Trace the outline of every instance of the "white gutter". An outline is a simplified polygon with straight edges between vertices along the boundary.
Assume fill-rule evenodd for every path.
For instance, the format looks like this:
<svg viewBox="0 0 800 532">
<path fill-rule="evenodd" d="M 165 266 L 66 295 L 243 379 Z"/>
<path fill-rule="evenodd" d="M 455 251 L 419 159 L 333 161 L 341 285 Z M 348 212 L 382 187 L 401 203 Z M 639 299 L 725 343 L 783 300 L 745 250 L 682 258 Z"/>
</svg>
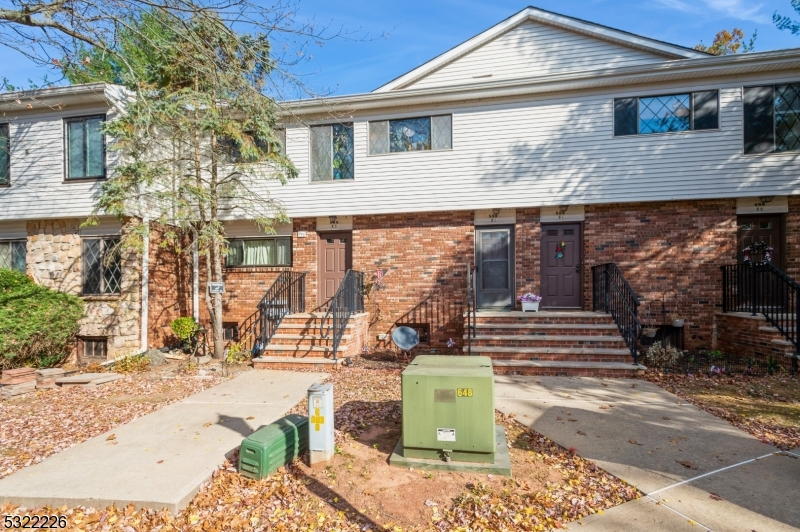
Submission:
<svg viewBox="0 0 800 532">
<path fill-rule="evenodd" d="M 362 110 L 383 109 L 394 107 L 525 96 L 537 94 L 689 79 L 718 77 L 775 71 L 800 70 L 800 48 L 779 51 L 661 62 L 653 64 L 527 78 L 422 89 L 412 89 L 369 93 L 338 97 L 288 101 L 283 103 L 283 113 L 286 117 L 315 115 L 340 115 Z"/>
</svg>

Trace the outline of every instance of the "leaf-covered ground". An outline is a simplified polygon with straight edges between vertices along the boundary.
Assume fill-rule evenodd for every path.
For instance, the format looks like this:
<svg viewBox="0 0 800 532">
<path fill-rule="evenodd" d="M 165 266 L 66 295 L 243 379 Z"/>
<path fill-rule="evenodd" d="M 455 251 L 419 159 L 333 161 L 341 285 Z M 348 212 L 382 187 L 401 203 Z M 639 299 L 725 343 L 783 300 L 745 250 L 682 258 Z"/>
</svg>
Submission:
<svg viewBox="0 0 800 532">
<path fill-rule="evenodd" d="M 175 530 L 218 531 L 306 530 L 345 531 L 389 530 L 474 531 L 482 530 L 537 531 L 563 528 L 567 523 L 638 497 L 636 490 L 585 460 L 500 413 L 496 421 L 505 425 L 511 449 L 512 466 L 517 473 L 513 479 L 450 475 L 447 493 L 436 493 L 411 515 L 396 510 L 394 515 L 386 515 L 387 499 L 424 489 L 424 485 L 444 474 L 392 468 L 384 463 L 389 454 L 381 444 L 368 447 L 378 458 L 367 465 L 352 449 L 364 443 L 369 435 L 396 426 L 400 415 L 400 371 L 345 368 L 333 375 L 336 425 L 338 478 L 330 478 L 329 469 L 313 470 L 297 462 L 260 481 L 247 480 L 236 473 L 235 463 L 224 462 L 185 510 L 174 516 L 165 511 L 107 508 L 101 509 L 67 508 L 28 510 L 11 507 L 0 508 L 5 513 L 17 514 L 50 513 L 66 515 L 71 530 L 171 531 Z M 359 487 L 344 471 L 361 471 L 368 465 L 390 483 L 387 489 L 365 494 L 361 491 L 359 500 L 353 498 Z M 391 488 L 391 475 L 411 475 L 415 475 L 410 483 L 397 490 Z M 294 411 L 305 413 L 305 402 L 295 406 Z M 363 452 L 359 455 L 368 459 L 371 455 Z M 396 436 L 386 437 L 386 444 Z"/>
<path fill-rule="evenodd" d="M 92 388 L 72 387 L 42 390 L 0 402 L 0 479 L 24 467 L 40 462 L 46 458 L 77 444 L 221 382 L 224 378 L 209 370 L 206 377 L 196 378 L 196 372 L 175 373 L 166 368 L 128 374 L 122 379 Z M 167 374 L 168 380 L 162 379 L 162 374 Z"/>
<path fill-rule="evenodd" d="M 771 376 L 753 377 L 746 376 L 724 377 L 689 376 L 648 372 L 645 378 L 712 414 L 725 420 L 762 441 L 786 450 L 800 447 L 800 378 L 783 374 Z"/>
</svg>

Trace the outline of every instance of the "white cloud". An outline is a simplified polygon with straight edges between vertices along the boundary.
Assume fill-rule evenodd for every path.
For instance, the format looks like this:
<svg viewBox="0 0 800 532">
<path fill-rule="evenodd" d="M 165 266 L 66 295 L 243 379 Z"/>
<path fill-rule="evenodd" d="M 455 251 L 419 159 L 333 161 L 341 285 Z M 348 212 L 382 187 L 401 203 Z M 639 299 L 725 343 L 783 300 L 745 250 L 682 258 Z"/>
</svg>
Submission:
<svg viewBox="0 0 800 532">
<path fill-rule="evenodd" d="M 704 13 L 709 14 L 709 10 L 726 17 L 764 24 L 770 24 L 771 17 L 767 13 L 761 12 L 764 4 L 760 3 L 753 5 L 748 3 L 744 0 L 700 0 L 691 3 L 684 0 L 657 0 L 658 3 L 665 7 L 685 12 L 700 14 Z"/>
</svg>

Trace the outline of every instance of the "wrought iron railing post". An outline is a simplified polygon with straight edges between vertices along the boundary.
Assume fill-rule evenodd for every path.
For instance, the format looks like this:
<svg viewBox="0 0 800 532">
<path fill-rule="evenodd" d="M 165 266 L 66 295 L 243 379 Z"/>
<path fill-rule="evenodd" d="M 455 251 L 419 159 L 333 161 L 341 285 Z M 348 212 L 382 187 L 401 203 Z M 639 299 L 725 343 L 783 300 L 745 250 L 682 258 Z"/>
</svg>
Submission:
<svg viewBox="0 0 800 532">
<path fill-rule="evenodd" d="M 728 311 L 728 275 L 727 270 L 725 266 L 721 266 L 722 274 L 722 312 L 725 313 Z"/>
<path fill-rule="evenodd" d="M 755 263 L 750 263 L 751 281 L 751 311 L 753 316 L 757 316 L 757 301 L 758 297 L 757 278 L 756 272 L 757 268 Z"/>
</svg>

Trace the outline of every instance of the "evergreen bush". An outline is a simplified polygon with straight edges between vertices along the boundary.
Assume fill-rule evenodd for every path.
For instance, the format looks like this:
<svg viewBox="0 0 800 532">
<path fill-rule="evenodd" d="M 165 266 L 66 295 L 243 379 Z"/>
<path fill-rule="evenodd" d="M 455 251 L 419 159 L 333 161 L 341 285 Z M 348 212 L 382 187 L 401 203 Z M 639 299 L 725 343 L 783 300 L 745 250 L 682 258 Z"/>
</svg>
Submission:
<svg viewBox="0 0 800 532">
<path fill-rule="evenodd" d="M 84 302 L 77 297 L 37 285 L 23 273 L 7 269 L 0 269 L 0 369 L 8 369 L 20 367 L 34 367 L 43 368 L 55 366 L 64 362 L 72 352 L 79 327 L 79 321 L 84 315 Z"/>
</svg>

